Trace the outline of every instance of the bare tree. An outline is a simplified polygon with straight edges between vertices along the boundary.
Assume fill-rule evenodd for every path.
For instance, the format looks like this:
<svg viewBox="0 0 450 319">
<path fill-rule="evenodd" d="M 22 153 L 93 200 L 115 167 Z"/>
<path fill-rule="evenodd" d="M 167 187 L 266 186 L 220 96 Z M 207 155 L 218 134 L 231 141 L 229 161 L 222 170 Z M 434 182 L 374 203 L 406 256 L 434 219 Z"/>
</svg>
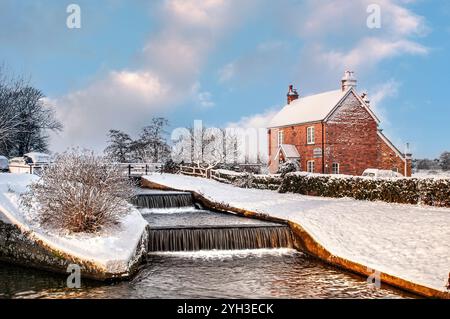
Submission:
<svg viewBox="0 0 450 319">
<path fill-rule="evenodd" d="M 440 157 L 439 162 L 442 169 L 442 170 L 446 171 L 450 170 L 450 152 L 443 152 Z"/>
<path fill-rule="evenodd" d="M 76 233 L 80 232 L 93 233 L 105 228 L 117 225 L 121 217 L 127 214 L 132 207 L 128 202 L 133 195 L 133 186 L 127 177 L 122 174 L 120 169 L 113 163 L 102 157 L 95 156 L 93 152 L 72 150 L 57 156 L 54 163 L 44 171 L 40 179 L 30 186 L 30 191 L 22 197 L 22 202 L 25 208 L 37 211 L 39 221 L 41 225 L 58 230 L 64 230 Z"/>
<path fill-rule="evenodd" d="M 121 163 L 126 163 L 133 160 L 132 155 L 132 147 L 133 141 L 130 136 L 126 133 L 119 130 L 110 130 L 108 135 L 109 139 L 109 145 L 106 147 L 105 152 L 109 159 L 116 162 Z"/>
<path fill-rule="evenodd" d="M 31 151 L 47 151 L 48 147 L 48 131 L 60 131 L 62 127 L 61 123 L 56 119 L 53 109 L 44 104 L 44 94 L 39 90 L 30 86 L 23 78 L 11 79 L 7 78 L 4 72 L 0 68 L 0 151 L 6 155 L 18 156 Z"/>
<path fill-rule="evenodd" d="M 152 119 L 151 124 L 143 128 L 139 138 L 135 143 L 137 151 L 142 161 L 147 162 L 161 162 L 168 157 L 169 151 L 169 147 L 166 141 L 166 137 L 167 133 L 165 129 L 168 124 L 167 119 L 161 117 L 157 117 Z"/>
</svg>

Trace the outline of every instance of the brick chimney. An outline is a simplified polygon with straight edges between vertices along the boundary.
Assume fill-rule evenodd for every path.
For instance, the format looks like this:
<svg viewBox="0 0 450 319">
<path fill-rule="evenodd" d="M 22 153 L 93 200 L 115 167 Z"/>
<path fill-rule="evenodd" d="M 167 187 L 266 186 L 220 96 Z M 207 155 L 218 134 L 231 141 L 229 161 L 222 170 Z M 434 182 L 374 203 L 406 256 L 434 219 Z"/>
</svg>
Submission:
<svg viewBox="0 0 450 319">
<path fill-rule="evenodd" d="M 289 104 L 293 101 L 299 98 L 299 95 L 296 89 L 293 88 L 293 85 L 289 85 L 289 87 L 287 95 L 287 104 Z"/>
<path fill-rule="evenodd" d="M 342 91 L 346 91 L 351 88 L 356 88 L 356 85 L 357 81 L 354 77 L 354 72 L 352 71 L 345 71 L 344 75 L 341 81 L 341 87 Z"/>
</svg>

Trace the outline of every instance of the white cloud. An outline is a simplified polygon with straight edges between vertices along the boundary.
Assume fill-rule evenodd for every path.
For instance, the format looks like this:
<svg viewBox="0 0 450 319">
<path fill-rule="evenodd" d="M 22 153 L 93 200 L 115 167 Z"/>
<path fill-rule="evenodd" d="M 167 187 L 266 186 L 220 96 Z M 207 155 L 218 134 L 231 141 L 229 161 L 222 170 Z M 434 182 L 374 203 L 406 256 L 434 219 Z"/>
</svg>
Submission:
<svg viewBox="0 0 450 319">
<path fill-rule="evenodd" d="M 366 24 L 369 13 L 365 12 L 369 4 L 374 4 L 373 0 L 349 1 L 330 0 L 318 1 L 308 0 L 292 7 L 288 14 L 287 19 L 289 28 L 288 32 L 296 32 L 303 43 L 303 48 L 300 54 L 299 64 L 297 67 L 299 76 L 309 75 L 308 83 L 314 82 L 314 86 L 329 86 L 329 82 L 315 78 L 326 73 L 329 78 L 339 78 L 345 69 L 352 69 L 360 75 L 375 70 L 378 65 L 384 61 L 391 58 L 406 55 L 425 55 L 429 53 L 430 49 L 419 42 L 430 30 L 424 17 L 418 15 L 408 8 L 409 3 L 397 0 L 379 0 L 375 2 L 380 5 L 381 13 L 381 29 L 369 29 Z"/>
<path fill-rule="evenodd" d="M 209 27 L 217 26 L 223 22 L 220 16 L 227 9 L 228 1 L 220 0 L 171 0 L 166 2 L 166 6 L 171 15 L 175 16 L 178 21 L 192 26 Z"/>
<path fill-rule="evenodd" d="M 394 97 L 398 94 L 399 86 L 400 88 L 400 83 L 393 79 L 391 79 L 385 83 L 382 84 L 375 87 L 371 92 L 372 92 L 370 97 L 372 106 L 376 107 L 385 99 L 389 97 Z"/>
<path fill-rule="evenodd" d="M 236 1 L 208 0 L 169 0 L 164 2 L 159 15 L 161 24 L 156 32 L 152 34 L 135 61 L 138 67 L 132 70 L 113 70 L 84 88 L 59 97 L 50 98 L 57 111 L 58 118 L 64 123 L 64 130 L 61 134 L 52 137 L 52 148 L 59 152 L 69 146 L 79 146 L 102 150 L 105 145 L 107 131 L 112 128 L 125 130 L 133 133 L 148 122 L 152 116 L 164 114 L 166 110 L 188 99 L 194 99 L 203 107 L 212 107 L 214 103 L 210 92 L 191 89 L 198 83 L 198 77 L 207 57 L 224 32 L 234 27 L 238 15 L 234 14 L 233 5 Z"/>
<path fill-rule="evenodd" d="M 373 66 L 386 59 L 404 54 L 421 55 L 426 55 L 430 51 L 426 47 L 414 42 L 406 40 L 401 40 L 393 41 L 370 37 L 371 38 L 364 38 L 359 42 L 350 51 L 331 51 L 323 53 L 317 56 L 318 59 L 327 63 L 330 68 L 342 70 L 343 66 L 347 69 L 359 70 Z"/>
<path fill-rule="evenodd" d="M 231 122 L 226 125 L 227 128 L 241 129 L 249 135 L 247 136 L 255 136 L 257 140 L 252 142 L 257 144 L 255 145 L 249 145 L 251 144 L 247 139 L 246 143 L 250 144 L 246 147 L 243 147 L 247 150 L 251 149 L 259 154 L 259 158 L 264 162 L 266 162 L 268 158 L 268 147 L 267 128 L 270 122 L 277 112 L 279 107 L 273 108 L 269 109 L 262 113 L 249 116 L 245 116 L 235 122 Z M 253 154 L 253 158 L 256 158 L 256 153 Z"/>
<path fill-rule="evenodd" d="M 218 72 L 218 79 L 220 83 L 232 82 L 230 80 L 240 80 L 239 84 L 257 78 L 269 77 L 272 71 L 282 68 L 282 64 L 284 61 L 280 58 L 284 52 L 287 52 L 288 45 L 284 42 L 278 41 L 267 41 L 259 44 L 251 51 L 224 65 Z"/>
<path fill-rule="evenodd" d="M 119 129 L 134 130 L 143 126 L 155 112 L 163 112 L 171 98 L 169 86 L 160 82 L 157 76 L 148 72 L 112 71 L 104 78 L 96 81 L 87 87 L 58 98 L 48 100 L 48 104 L 54 105 L 58 117 L 64 125 L 64 131 L 53 137 L 53 148 L 57 151 L 62 151 L 68 146 L 80 146 L 102 150 L 109 129 Z"/>
<path fill-rule="evenodd" d="M 272 108 L 262 113 L 256 114 L 249 116 L 245 116 L 235 122 L 231 122 L 227 124 L 227 127 L 240 128 L 268 128 L 269 124 L 272 119 L 277 113 L 279 111 L 277 106 L 277 108 Z"/>
<path fill-rule="evenodd" d="M 383 101 L 390 98 L 396 97 L 398 94 L 401 83 L 400 83 L 394 79 L 390 79 L 383 83 L 377 85 L 372 88 L 368 91 L 368 95 L 370 102 L 370 106 L 374 111 L 377 116 L 381 121 L 381 124 L 389 127 L 390 123 L 387 115 L 389 110 L 385 108 L 382 104 Z"/>
<path fill-rule="evenodd" d="M 225 82 L 231 80 L 235 74 L 235 64 L 233 63 L 228 63 L 219 70 L 219 82 Z"/>
</svg>

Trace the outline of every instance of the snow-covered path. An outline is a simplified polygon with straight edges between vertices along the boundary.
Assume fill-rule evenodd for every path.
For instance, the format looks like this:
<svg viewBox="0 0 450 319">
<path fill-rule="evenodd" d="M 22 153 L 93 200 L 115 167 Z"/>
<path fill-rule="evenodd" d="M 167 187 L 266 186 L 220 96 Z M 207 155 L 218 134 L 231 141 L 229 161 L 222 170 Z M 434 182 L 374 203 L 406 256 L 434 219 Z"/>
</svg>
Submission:
<svg viewBox="0 0 450 319">
<path fill-rule="evenodd" d="M 342 199 L 314 197 L 295 194 L 280 194 L 275 191 L 237 188 L 233 186 L 202 178 L 167 174 L 153 174 L 145 177 L 150 181 L 176 189 L 194 191 L 217 203 L 227 203 L 233 207 L 265 214 L 293 221 L 301 225 L 316 241 L 320 243 L 332 254 L 415 283 L 442 291 L 446 291 L 445 286 L 449 278 L 450 266 L 450 209 L 361 201 L 346 198 Z"/>
</svg>

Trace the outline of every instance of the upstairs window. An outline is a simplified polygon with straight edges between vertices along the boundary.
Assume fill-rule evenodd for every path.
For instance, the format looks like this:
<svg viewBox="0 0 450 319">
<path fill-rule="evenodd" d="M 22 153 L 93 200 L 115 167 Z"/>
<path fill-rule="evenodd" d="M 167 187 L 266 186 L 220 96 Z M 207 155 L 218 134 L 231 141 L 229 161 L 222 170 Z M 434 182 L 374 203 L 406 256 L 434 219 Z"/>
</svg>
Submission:
<svg viewBox="0 0 450 319">
<path fill-rule="evenodd" d="M 339 174 L 339 168 L 340 170 L 339 163 L 333 163 L 332 166 L 332 174 Z"/>
<path fill-rule="evenodd" d="M 307 172 L 312 173 L 314 173 L 314 161 L 307 161 Z"/>
<path fill-rule="evenodd" d="M 281 130 L 279 130 L 278 133 L 278 147 L 280 147 L 283 143 L 284 136 L 284 132 Z"/>
<path fill-rule="evenodd" d="M 307 144 L 314 144 L 315 142 L 315 128 L 312 126 L 307 128 Z"/>
</svg>

